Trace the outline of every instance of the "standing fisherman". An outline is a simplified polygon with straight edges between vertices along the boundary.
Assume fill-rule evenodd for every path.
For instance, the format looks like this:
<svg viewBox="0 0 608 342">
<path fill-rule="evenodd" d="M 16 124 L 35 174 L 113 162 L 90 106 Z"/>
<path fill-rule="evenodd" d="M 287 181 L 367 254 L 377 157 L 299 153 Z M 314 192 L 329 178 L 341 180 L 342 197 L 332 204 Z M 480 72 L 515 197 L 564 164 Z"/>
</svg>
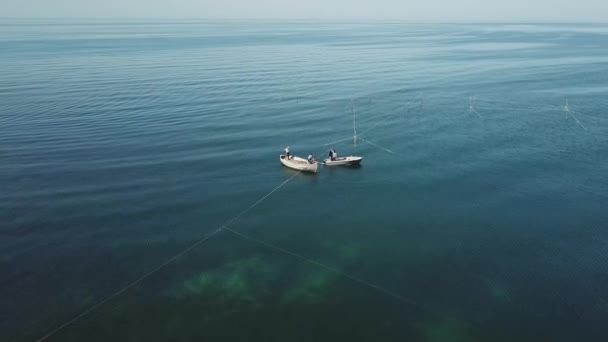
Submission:
<svg viewBox="0 0 608 342">
<path fill-rule="evenodd" d="M 284 151 L 285 151 L 286 156 L 289 161 L 290 158 L 290 151 L 289 146 L 287 146 Z"/>
<path fill-rule="evenodd" d="M 333 148 L 331 149 L 330 149 L 329 153 L 329 157 L 331 161 L 335 161 L 337 157 L 337 154 Z"/>
</svg>

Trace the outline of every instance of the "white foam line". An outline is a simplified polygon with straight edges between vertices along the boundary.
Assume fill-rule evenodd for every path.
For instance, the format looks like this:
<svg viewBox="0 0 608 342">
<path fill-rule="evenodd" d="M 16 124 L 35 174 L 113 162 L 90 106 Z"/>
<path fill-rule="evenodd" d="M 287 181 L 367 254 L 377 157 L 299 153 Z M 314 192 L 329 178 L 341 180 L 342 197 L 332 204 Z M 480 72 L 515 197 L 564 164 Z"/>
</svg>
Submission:
<svg viewBox="0 0 608 342">
<path fill-rule="evenodd" d="M 376 144 L 368 140 L 363 138 L 359 138 L 359 139 L 364 141 L 365 142 L 383 150 L 392 154 L 396 154 L 395 152 L 391 150 Z"/>
<path fill-rule="evenodd" d="M 362 135 L 368 132 L 385 122 L 390 118 L 394 117 L 398 114 L 389 114 L 383 119 L 378 122 L 371 127 L 359 134 Z"/>
<path fill-rule="evenodd" d="M 353 139 L 352 135 L 351 137 L 349 137 L 335 141 L 329 143 L 323 144 L 323 146 L 327 146 L 341 142 L 346 141 L 352 139 Z"/>
<path fill-rule="evenodd" d="M 588 114 L 575 110 L 570 109 L 572 110 L 570 111 L 578 115 L 585 116 L 583 117 L 599 120 L 604 120 L 608 119 L 608 117 L 600 117 Z"/>
<path fill-rule="evenodd" d="M 479 118 L 483 118 L 481 114 L 474 108 L 471 108 L 471 111 L 475 113 Z"/>
<path fill-rule="evenodd" d="M 293 174 L 293 175 L 277 186 L 271 191 L 253 204 L 251 206 L 244 210 L 236 216 L 228 221 L 223 225 L 223 227 L 227 227 L 246 213 L 258 205 L 275 192 L 277 191 L 287 183 L 293 179 L 295 177 L 301 173 L 301 171 L 299 171 Z"/>
<path fill-rule="evenodd" d="M 569 110 L 566 111 L 570 114 L 570 115 L 576 122 L 577 124 L 585 130 L 587 130 L 587 128 L 581 123 L 573 112 Z"/>
</svg>

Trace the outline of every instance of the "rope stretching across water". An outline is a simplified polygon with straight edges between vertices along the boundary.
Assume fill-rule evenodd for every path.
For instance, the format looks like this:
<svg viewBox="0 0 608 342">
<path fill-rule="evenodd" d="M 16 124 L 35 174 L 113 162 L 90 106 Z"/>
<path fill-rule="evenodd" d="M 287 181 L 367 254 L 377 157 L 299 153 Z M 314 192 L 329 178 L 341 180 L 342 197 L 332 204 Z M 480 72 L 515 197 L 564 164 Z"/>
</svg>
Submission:
<svg viewBox="0 0 608 342">
<path fill-rule="evenodd" d="M 255 207 L 261 203 L 271 195 L 302 172 L 297 172 L 277 186 L 271 191 L 234 217 L 228 220 L 221 226 L 210 233 L 205 235 L 194 243 L 167 260 L 148 272 L 133 281 L 126 286 L 117 291 L 88 308 L 68 321 L 64 323 L 37 340 L 37 342 L 44 341 L 53 335 L 90 313 L 96 310 L 108 302 L 135 286 L 173 262 L 180 257 L 186 254 L 195 248 L 204 243 L 225 229 L 229 229 L 228 226 L 232 224 L 241 217 Z"/>
<path fill-rule="evenodd" d="M 142 276 L 133 281 L 125 287 L 114 293 L 90 307 L 68 321 L 64 323 L 41 338 L 36 341 L 40 342 L 45 340 L 61 330 L 75 322 L 84 316 L 94 311 L 109 301 L 113 299 L 141 282 L 185 254 L 207 241 L 221 231 L 224 227 L 224 225 L 204 237 L 177 254 Z"/>
<path fill-rule="evenodd" d="M 413 305 L 424 310 L 419 304 L 409 299 L 403 297 L 380 286 L 364 280 L 333 267 L 329 266 L 304 256 L 234 230 L 229 226 L 252 209 L 257 206 L 302 172 L 298 171 L 281 183 L 240 213 L 227 221 L 221 226 L 159 265 L 122 288 L 83 311 L 37 340 L 37 342 L 41 342 L 46 340 L 53 335 L 77 321 L 88 314 L 95 311 L 105 304 L 148 278 L 179 258 L 212 238 L 222 231 L 225 230 L 241 238 L 246 239 L 288 255 L 317 266 L 337 274 L 347 279 L 385 294 L 407 304 Z M 323 154 L 329 150 L 326 150 L 320 154 Z"/>
<path fill-rule="evenodd" d="M 257 243 L 266 247 L 294 257 L 300 260 L 328 270 L 350 280 L 383 293 L 400 301 L 424 309 L 417 303 L 409 299 L 405 298 L 378 285 L 372 283 L 333 267 L 324 264 L 320 262 L 306 257 L 302 255 L 288 250 L 272 244 L 237 231 L 227 227 L 223 229 L 235 235 L 247 240 Z"/>
</svg>

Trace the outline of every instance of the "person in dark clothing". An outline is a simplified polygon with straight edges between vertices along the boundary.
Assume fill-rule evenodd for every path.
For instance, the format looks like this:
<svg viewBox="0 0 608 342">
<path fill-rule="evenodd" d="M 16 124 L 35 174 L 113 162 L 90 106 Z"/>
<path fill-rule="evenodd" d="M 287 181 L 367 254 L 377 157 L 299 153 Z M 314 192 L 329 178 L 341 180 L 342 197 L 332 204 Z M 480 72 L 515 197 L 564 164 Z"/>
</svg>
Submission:
<svg viewBox="0 0 608 342">
<path fill-rule="evenodd" d="M 333 148 L 329 150 L 329 156 L 331 161 L 335 161 L 336 159 L 337 154 Z"/>
</svg>

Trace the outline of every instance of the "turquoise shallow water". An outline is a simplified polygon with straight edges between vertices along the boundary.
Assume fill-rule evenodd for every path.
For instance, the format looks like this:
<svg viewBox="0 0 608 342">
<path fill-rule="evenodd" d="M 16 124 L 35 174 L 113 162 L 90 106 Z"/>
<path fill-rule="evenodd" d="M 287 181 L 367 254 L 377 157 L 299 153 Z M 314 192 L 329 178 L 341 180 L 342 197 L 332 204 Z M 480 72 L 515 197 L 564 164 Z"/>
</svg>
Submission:
<svg viewBox="0 0 608 342">
<path fill-rule="evenodd" d="M 341 155 L 356 153 L 365 157 L 361 169 L 321 169 L 318 175 L 298 175 L 233 224 L 232 228 L 363 279 L 403 298 L 399 300 L 330 271 L 224 231 L 119 296 L 49 338 L 53 341 L 148 341 L 183 340 L 241 341 L 472 341 L 605 340 L 608 315 L 608 138 L 608 25 L 411 24 L 380 22 L 272 22 L 31 20 L 2 19 L 0 28 L 0 341 L 33 341 L 162 263 L 235 216 L 295 174 L 279 165 L 278 155 L 287 144 L 296 155 L 321 154 L 329 147 L 323 144 L 352 136 L 351 98 L 357 115 L 358 145 L 349 140 L 333 145 Z"/>
</svg>

